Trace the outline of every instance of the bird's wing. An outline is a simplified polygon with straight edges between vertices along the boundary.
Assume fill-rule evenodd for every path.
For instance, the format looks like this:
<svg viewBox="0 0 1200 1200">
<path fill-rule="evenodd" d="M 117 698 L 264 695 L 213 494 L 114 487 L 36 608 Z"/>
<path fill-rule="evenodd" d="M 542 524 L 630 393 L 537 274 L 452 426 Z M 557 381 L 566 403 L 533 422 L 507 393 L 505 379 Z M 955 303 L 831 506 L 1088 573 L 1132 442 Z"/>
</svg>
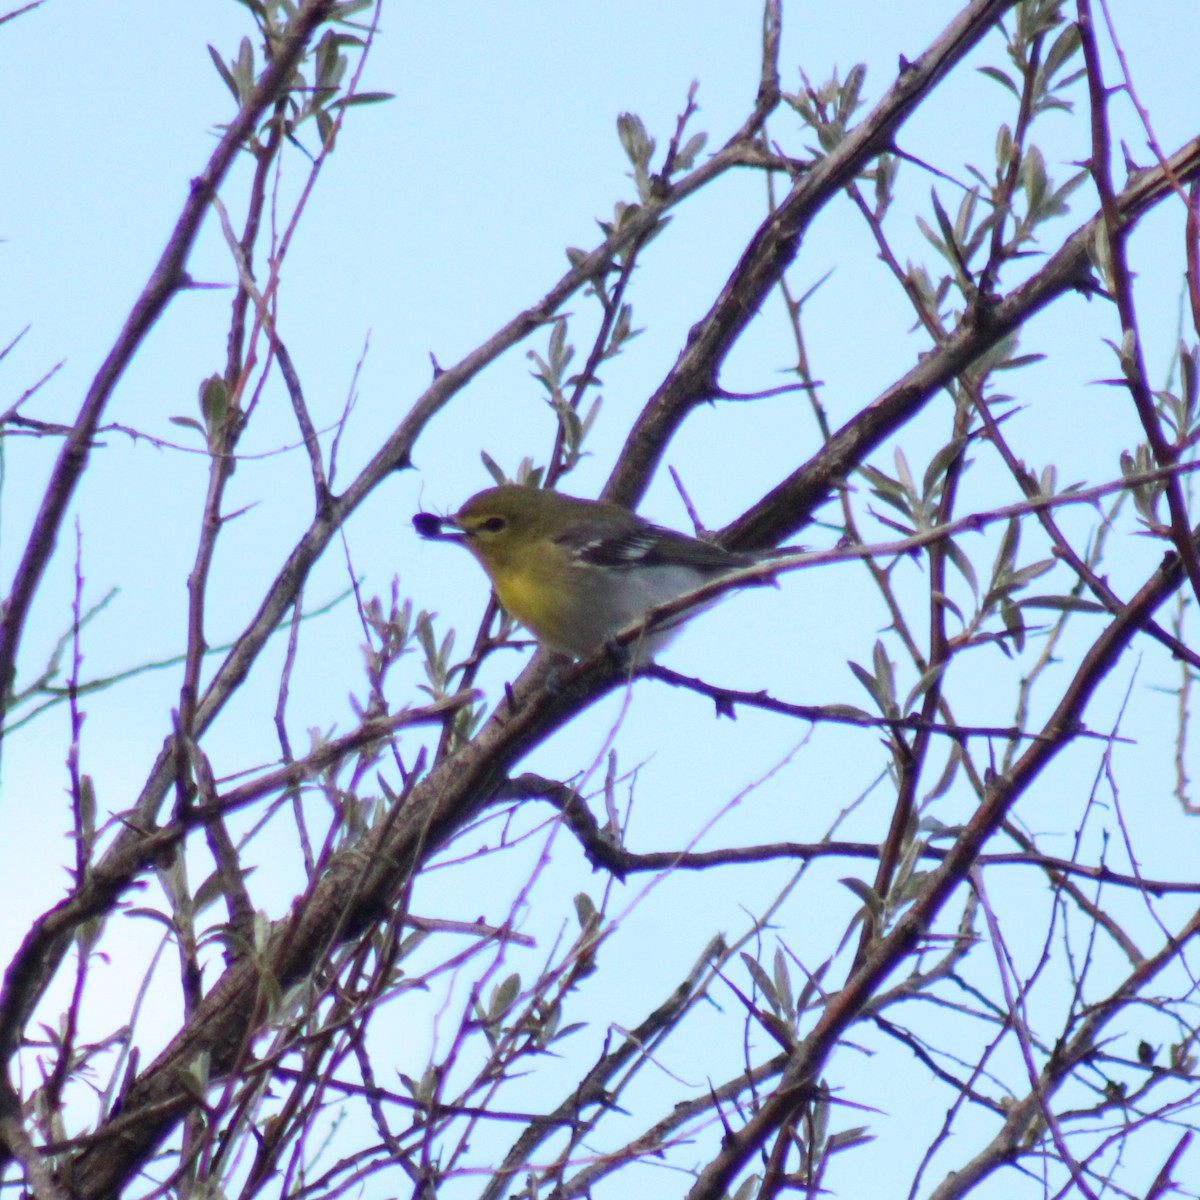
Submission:
<svg viewBox="0 0 1200 1200">
<path fill-rule="evenodd" d="M 594 529 L 585 537 L 569 534 L 559 539 L 585 563 L 612 568 L 643 566 L 679 566 L 715 572 L 732 570 L 751 561 L 743 556 L 729 553 L 720 546 L 642 521 L 637 526 L 597 533 Z"/>
</svg>

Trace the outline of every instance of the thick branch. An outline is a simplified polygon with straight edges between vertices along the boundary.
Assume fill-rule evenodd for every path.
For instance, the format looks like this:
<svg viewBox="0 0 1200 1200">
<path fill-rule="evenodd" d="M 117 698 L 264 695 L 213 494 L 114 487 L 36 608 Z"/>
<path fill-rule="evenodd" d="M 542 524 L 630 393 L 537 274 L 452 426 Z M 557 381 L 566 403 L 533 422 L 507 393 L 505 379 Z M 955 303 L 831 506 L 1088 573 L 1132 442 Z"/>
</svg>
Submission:
<svg viewBox="0 0 1200 1200">
<path fill-rule="evenodd" d="M 710 1200 L 724 1194 L 748 1161 L 790 1117 L 799 1102 L 807 1095 L 840 1037 L 859 1018 L 880 984 L 902 963 L 934 921 L 956 888 L 964 881 L 988 839 L 998 830 L 1018 797 L 1026 791 L 1070 740 L 1093 694 L 1143 624 L 1180 585 L 1184 576 L 1177 557 L 1171 556 L 1092 646 L 1059 704 L 1042 729 L 1042 734 L 1006 773 L 994 777 L 984 799 L 938 867 L 934 868 L 892 930 L 874 943 L 844 988 L 832 998 L 811 1032 L 793 1056 L 782 1085 L 738 1131 L 727 1136 L 718 1155 L 708 1165 L 689 1194 L 690 1200 Z"/>
<path fill-rule="evenodd" d="M 864 460 L 867 454 L 920 411 L 931 398 L 982 355 L 1056 299 L 1073 290 L 1095 291 L 1088 251 L 1106 219 L 1101 212 L 1079 227 L 1032 277 L 987 311 L 986 321 L 962 323 L 947 340 L 840 429 L 812 459 L 766 494 L 756 505 L 721 532 L 721 543 L 735 550 L 757 549 L 778 544 L 804 526 L 850 471 Z M 1155 169 L 1141 174 L 1114 198 L 1116 209 L 1123 224 L 1134 223 L 1151 207 L 1173 194 L 1172 177 L 1191 178 L 1200 170 L 1200 140 L 1193 139 L 1173 155 L 1166 171 Z"/>
<path fill-rule="evenodd" d="M 805 231 L 822 208 L 894 141 L 897 131 L 939 82 L 985 35 L 1014 0 L 973 0 L 916 62 L 905 63 L 896 81 L 868 117 L 847 134 L 843 142 L 806 172 L 775 211 L 762 223 L 709 312 L 692 329 L 686 348 L 641 414 L 625 442 L 618 465 L 605 488 L 604 498 L 635 507 L 674 432 L 695 407 L 717 395 L 717 377 L 726 356 L 796 257 Z"/>
</svg>

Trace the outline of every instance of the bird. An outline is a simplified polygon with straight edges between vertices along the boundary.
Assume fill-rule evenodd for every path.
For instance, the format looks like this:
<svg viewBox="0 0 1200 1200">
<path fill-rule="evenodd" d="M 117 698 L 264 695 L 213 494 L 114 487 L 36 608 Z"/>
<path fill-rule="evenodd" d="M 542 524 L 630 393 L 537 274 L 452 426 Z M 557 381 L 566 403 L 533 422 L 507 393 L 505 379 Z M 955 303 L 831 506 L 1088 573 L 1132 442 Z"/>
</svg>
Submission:
<svg viewBox="0 0 1200 1200">
<path fill-rule="evenodd" d="M 503 608 L 530 631 L 541 645 L 575 658 L 586 658 L 612 642 L 615 634 L 642 619 L 652 609 L 713 580 L 759 561 L 758 556 L 727 551 L 718 545 L 652 523 L 616 503 L 574 497 L 556 491 L 517 484 L 503 484 L 474 494 L 450 517 L 422 511 L 413 516 L 414 527 L 423 538 L 453 542 L 468 549 L 484 569 Z M 653 632 L 638 649 L 638 660 L 645 661 L 678 631 L 684 617 L 664 629 Z"/>
</svg>

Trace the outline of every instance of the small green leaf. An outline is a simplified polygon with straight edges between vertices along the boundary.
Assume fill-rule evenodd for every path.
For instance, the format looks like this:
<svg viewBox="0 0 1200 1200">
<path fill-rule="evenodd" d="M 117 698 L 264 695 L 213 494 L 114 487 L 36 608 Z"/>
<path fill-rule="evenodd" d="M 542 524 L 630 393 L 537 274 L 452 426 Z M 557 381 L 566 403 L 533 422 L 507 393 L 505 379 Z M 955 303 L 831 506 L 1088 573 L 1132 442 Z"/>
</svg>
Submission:
<svg viewBox="0 0 1200 1200">
<path fill-rule="evenodd" d="M 209 44 L 207 48 L 218 73 L 229 89 L 235 101 L 240 104 L 241 100 L 237 81 L 214 46 Z"/>
<path fill-rule="evenodd" d="M 1006 576 L 1011 572 L 1019 545 L 1020 535 L 1020 524 L 1016 518 L 1010 518 L 996 556 L 993 578 L 998 579 Z"/>
<path fill-rule="evenodd" d="M 752 1200 L 758 1193 L 758 1188 L 760 1176 L 756 1174 L 752 1174 L 745 1179 L 732 1196 L 731 1200 Z"/>
<path fill-rule="evenodd" d="M 907 495 L 915 498 L 917 494 L 915 483 L 910 471 L 906 458 L 901 449 L 897 447 L 894 453 L 894 460 L 897 472 L 897 478 Z"/>
<path fill-rule="evenodd" d="M 1004 72 L 996 67 L 986 66 L 977 69 L 981 73 L 1004 87 L 1019 99 L 1021 94 L 1013 80 Z"/>
<path fill-rule="evenodd" d="M 1076 612 L 1101 614 L 1109 611 L 1103 604 L 1079 596 L 1063 595 L 1047 595 L 1025 598 L 1016 602 L 1023 608 L 1047 609 L 1068 612 Z"/>
<path fill-rule="evenodd" d="M 1078 24 L 1073 21 L 1067 24 L 1054 42 L 1046 56 L 1042 71 L 1045 81 L 1050 81 L 1066 62 L 1080 49 L 1081 39 Z"/>
<path fill-rule="evenodd" d="M 239 47 L 239 55 L 233 66 L 233 72 L 239 88 L 239 96 L 247 94 L 254 84 L 254 53 L 252 44 L 248 38 L 243 37 Z"/>
<path fill-rule="evenodd" d="M 707 142 L 708 135 L 704 132 L 697 132 L 690 137 L 676 155 L 674 165 L 674 172 L 690 170 L 694 164 L 696 157 L 703 149 Z"/>
<path fill-rule="evenodd" d="M 1012 636 L 1012 643 L 1018 652 L 1023 651 L 1025 643 L 1025 625 L 1019 607 L 1006 597 L 1001 599 L 1000 608 L 1001 617 L 1006 629 Z"/>
<path fill-rule="evenodd" d="M 581 928 L 586 931 L 593 927 L 597 919 L 597 911 L 593 902 L 588 894 L 581 892 L 574 897 L 574 902 L 577 919 Z"/>
<path fill-rule="evenodd" d="M 634 168 L 644 170 L 648 165 L 656 144 L 648 135 L 644 124 L 636 114 L 622 112 L 617 119 L 618 134 L 622 145 Z"/>
<path fill-rule="evenodd" d="M 521 983 L 519 974 L 513 973 L 504 980 L 493 990 L 488 1011 L 489 1018 L 493 1023 L 498 1022 L 508 1013 L 520 992 Z"/>
<path fill-rule="evenodd" d="M 941 483 L 950 467 L 959 457 L 967 439 L 963 437 L 956 437 L 941 447 L 933 457 L 927 467 L 923 479 L 923 496 L 928 497 L 933 495 L 937 486 Z"/>
<path fill-rule="evenodd" d="M 795 1018 L 795 1005 L 787 959 L 782 947 L 777 947 L 773 964 L 774 983 L 783 1008 L 783 1014 L 790 1018 Z"/>
<path fill-rule="evenodd" d="M 928 802 L 939 798 L 947 793 L 957 774 L 962 756 L 961 746 L 956 742 L 952 742 L 945 767 L 941 775 L 932 788 L 925 795 L 923 799 Z M 936 818 L 928 818 L 931 822 Z"/>
<path fill-rule="evenodd" d="M 925 671 L 907 696 L 901 711 L 907 713 L 911 711 L 916 701 L 922 697 L 932 687 L 939 682 L 948 664 L 948 660 L 939 663 Z"/>
<path fill-rule="evenodd" d="M 868 1133 L 868 1127 L 860 1126 L 836 1132 L 829 1137 L 826 1144 L 826 1150 L 829 1155 L 875 1140 L 875 1135 Z"/>
<path fill-rule="evenodd" d="M 995 147 L 996 160 L 998 169 L 1001 174 L 1007 173 L 1013 153 L 1013 145 L 1012 132 L 1008 125 L 1002 123 L 997 132 Z"/>
<path fill-rule="evenodd" d="M 877 917 L 883 912 L 884 906 L 882 901 L 875 889 L 864 881 L 853 877 L 845 877 L 838 881 L 849 889 L 860 899 L 871 914 Z"/>
<path fill-rule="evenodd" d="M 1051 558 L 1038 561 L 1012 572 L 1005 581 L 1005 590 L 1010 592 L 1025 585 L 1049 571 L 1054 567 L 1056 560 Z"/>
<path fill-rule="evenodd" d="M 507 477 L 494 458 L 485 451 L 481 450 L 480 453 L 481 460 L 485 468 L 499 486 L 508 482 Z"/>
<path fill-rule="evenodd" d="M 979 594 L 978 583 L 974 569 L 969 559 L 958 544 L 952 539 L 947 539 L 943 544 L 946 555 L 967 582 L 977 600 Z"/>
<path fill-rule="evenodd" d="M 331 107 L 349 108 L 355 106 L 371 105 L 389 101 L 395 98 L 395 94 L 388 92 L 360 92 L 334 101 Z"/>
<path fill-rule="evenodd" d="M 760 963 L 744 951 L 741 955 L 742 961 L 755 985 L 763 995 L 774 1012 L 781 1015 L 782 1011 L 779 997 L 775 987 L 770 977 Z"/>
<path fill-rule="evenodd" d="M 822 712 L 834 719 L 841 717 L 856 720 L 860 719 L 868 721 L 872 720 L 871 714 L 855 705 L 840 703 L 823 706 Z"/>
<path fill-rule="evenodd" d="M 861 93 L 867 71 L 865 64 L 857 63 L 848 73 L 837 99 L 837 116 L 839 124 L 845 127 L 861 103 Z"/>
<path fill-rule="evenodd" d="M 201 383 L 199 389 L 199 405 L 207 431 L 210 435 L 218 431 L 222 426 L 228 411 L 228 392 L 223 376 L 214 373 Z"/>
<path fill-rule="evenodd" d="M 887 711 L 887 699 L 879 687 L 877 680 L 867 671 L 856 662 L 850 660 L 848 664 L 855 676 L 876 702 L 878 708 L 886 715 Z"/>
</svg>

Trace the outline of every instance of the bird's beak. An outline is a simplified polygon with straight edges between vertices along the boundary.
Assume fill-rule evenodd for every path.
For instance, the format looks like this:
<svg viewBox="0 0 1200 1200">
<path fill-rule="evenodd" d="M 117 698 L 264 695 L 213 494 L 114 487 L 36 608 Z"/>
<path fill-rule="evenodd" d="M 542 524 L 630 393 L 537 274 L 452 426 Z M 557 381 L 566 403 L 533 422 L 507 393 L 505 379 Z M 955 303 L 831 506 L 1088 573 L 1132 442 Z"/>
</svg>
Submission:
<svg viewBox="0 0 1200 1200">
<path fill-rule="evenodd" d="M 412 517 L 413 526 L 418 534 L 425 539 L 458 542 L 463 541 L 463 535 L 453 516 L 442 517 L 430 512 L 419 512 Z"/>
</svg>

